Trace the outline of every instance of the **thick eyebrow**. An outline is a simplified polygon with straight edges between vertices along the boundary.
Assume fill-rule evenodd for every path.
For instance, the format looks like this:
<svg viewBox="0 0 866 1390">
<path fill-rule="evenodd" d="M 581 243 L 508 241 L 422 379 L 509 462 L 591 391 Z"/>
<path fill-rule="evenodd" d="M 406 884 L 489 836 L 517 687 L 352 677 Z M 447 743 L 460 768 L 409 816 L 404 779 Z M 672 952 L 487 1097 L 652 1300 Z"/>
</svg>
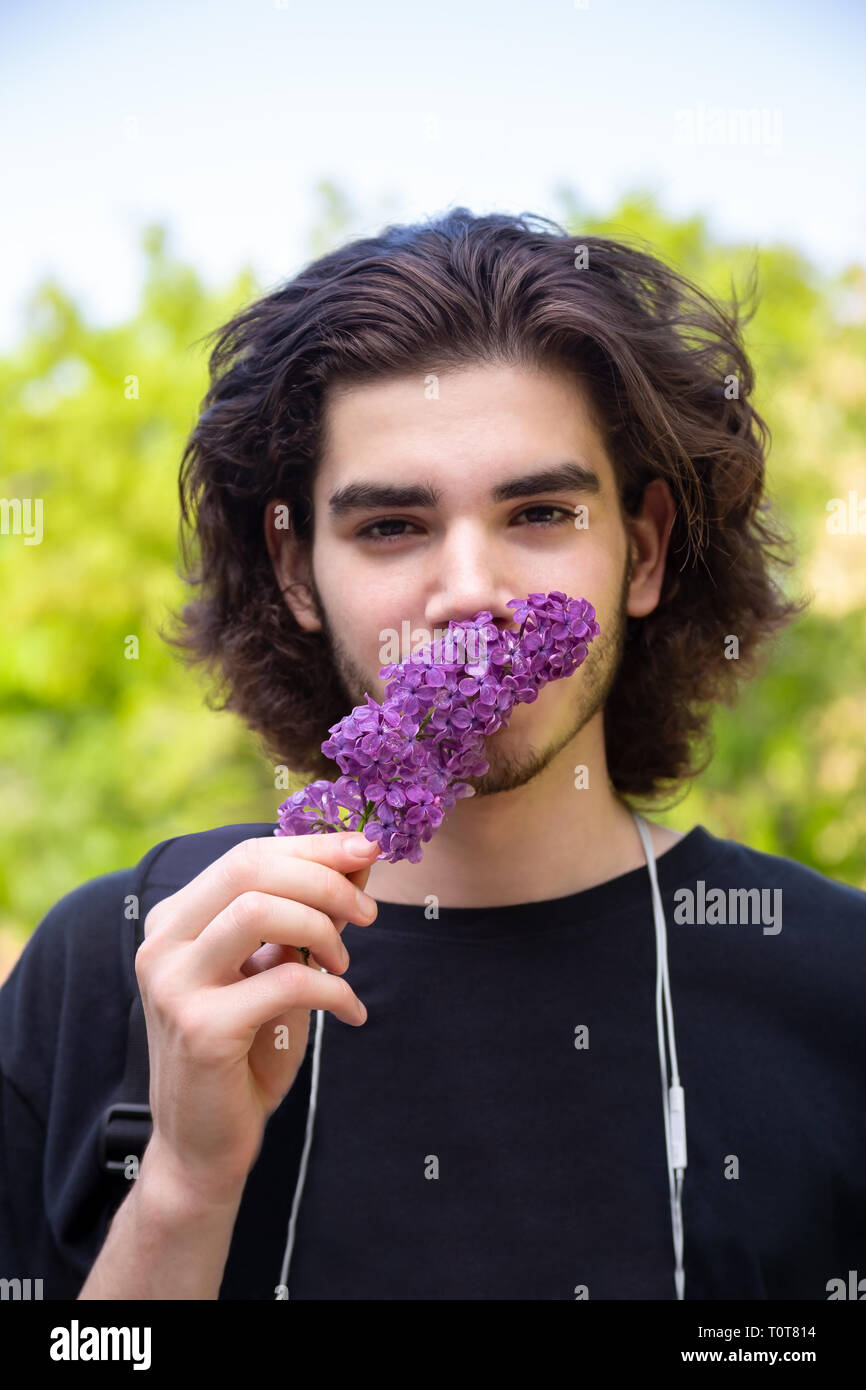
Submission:
<svg viewBox="0 0 866 1390">
<path fill-rule="evenodd" d="M 329 498 L 328 509 L 332 518 L 337 519 L 358 511 L 410 507 L 435 508 L 441 499 L 441 493 L 430 484 L 399 485 L 364 481 L 345 484 Z M 601 482 L 595 470 L 580 462 L 569 461 L 513 478 L 494 487 L 490 498 L 495 502 L 512 500 L 541 493 L 579 492 L 588 495 L 600 495 Z"/>
</svg>

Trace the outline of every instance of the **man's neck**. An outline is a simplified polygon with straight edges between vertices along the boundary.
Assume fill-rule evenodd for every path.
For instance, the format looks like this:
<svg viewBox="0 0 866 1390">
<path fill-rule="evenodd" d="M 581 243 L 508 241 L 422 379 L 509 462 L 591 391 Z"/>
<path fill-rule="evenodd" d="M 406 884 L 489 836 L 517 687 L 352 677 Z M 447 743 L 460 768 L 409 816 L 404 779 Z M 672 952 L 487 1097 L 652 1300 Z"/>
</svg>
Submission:
<svg viewBox="0 0 866 1390">
<path fill-rule="evenodd" d="M 572 742 L 543 770 L 524 785 L 507 791 L 459 800 L 430 841 L 423 846 L 421 863 L 375 861 L 370 872 L 365 890 L 382 903 L 423 904 L 428 895 L 435 894 L 441 907 L 503 906 L 571 895 L 646 865 L 646 855 L 632 814 L 611 789 L 607 775 L 593 777 L 594 786 L 575 789 L 573 768 L 582 763 L 599 771 L 599 756 L 588 761 Z M 654 851 L 657 857 L 682 838 L 682 834 L 648 821 Z"/>
</svg>

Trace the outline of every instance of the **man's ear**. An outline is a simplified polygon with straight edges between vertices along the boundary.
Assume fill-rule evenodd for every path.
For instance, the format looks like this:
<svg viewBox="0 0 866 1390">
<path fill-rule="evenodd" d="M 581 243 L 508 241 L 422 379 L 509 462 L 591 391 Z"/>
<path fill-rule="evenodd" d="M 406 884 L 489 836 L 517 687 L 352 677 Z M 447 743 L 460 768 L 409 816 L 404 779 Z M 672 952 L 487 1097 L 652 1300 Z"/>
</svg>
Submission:
<svg viewBox="0 0 866 1390">
<path fill-rule="evenodd" d="M 283 499 L 274 499 L 266 505 L 264 520 L 265 538 L 273 569 L 285 602 L 302 629 L 311 632 L 323 630 L 312 586 L 312 568 L 309 544 L 299 540 L 292 525 L 291 509 Z"/>
<path fill-rule="evenodd" d="M 646 485 L 643 496 L 641 510 L 637 517 L 625 517 L 627 540 L 631 554 L 632 566 L 627 605 L 627 615 L 634 617 L 645 616 L 657 607 L 663 582 L 668 544 L 676 513 L 676 505 L 664 479 L 656 478 Z"/>
</svg>

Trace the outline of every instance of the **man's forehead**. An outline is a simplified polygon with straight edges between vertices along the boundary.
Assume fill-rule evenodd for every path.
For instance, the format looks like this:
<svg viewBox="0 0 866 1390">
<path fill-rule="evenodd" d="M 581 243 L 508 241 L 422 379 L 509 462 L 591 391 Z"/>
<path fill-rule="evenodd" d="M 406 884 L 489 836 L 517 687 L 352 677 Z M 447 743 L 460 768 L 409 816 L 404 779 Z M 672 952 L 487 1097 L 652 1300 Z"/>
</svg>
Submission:
<svg viewBox="0 0 866 1390">
<path fill-rule="evenodd" d="M 589 400 L 585 386 L 577 374 L 561 366 L 524 366 L 509 364 L 474 364 L 440 371 L 423 369 L 355 382 L 336 380 L 327 386 L 323 399 L 323 415 L 334 425 L 358 417 L 387 426 L 395 414 L 435 427 L 436 417 L 515 412 L 534 408 L 542 410 L 553 401 L 570 406 L 569 413 L 582 421 L 588 420 Z"/>
</svg>

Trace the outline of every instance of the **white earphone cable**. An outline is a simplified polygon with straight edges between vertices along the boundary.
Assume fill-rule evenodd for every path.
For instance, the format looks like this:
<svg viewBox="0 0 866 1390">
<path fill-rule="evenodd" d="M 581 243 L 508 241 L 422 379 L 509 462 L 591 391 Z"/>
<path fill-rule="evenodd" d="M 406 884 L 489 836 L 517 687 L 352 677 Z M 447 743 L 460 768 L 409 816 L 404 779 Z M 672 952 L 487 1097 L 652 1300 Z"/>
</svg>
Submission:
<svg viewBox="0 0 866 1390">
<path fill-rule="evenodd" d="M 304 1144 L 292 1206 L 280 1278 L 280 1288 L 287 1288 L 286 1297 L 288 1300 L 288 1272 L 295 1240 L 297 1220 L 306 1175 L 316 1110 L 324 1018 L 324 1010 L 316 1010 L 316 1028 L 313 1052 L 311 1085 Z"/>
<path fill-rule="evenodd" d="M 656 1016 L 662 1088 L 663 1111 L 675 1264 L 674 1276 L 677 1299 L 684 1299 L 685 1276 L 683 1267 L 684 1233 L 682 1214 L 682 1190 L 685 1168 L 687 1164 L 684 1094 L 679 1078 L 669 978 L 666 927 L 657 878 L 655 857 L 647 825 L 641 817 L 633 813 L 645 851 L 651 884 L 656 937 L 657 972 L 656 985 Z M 672 1076 L 669 1089 L 662 1010 L 663 1001 L 666 1011 Z"/>
</svg>

